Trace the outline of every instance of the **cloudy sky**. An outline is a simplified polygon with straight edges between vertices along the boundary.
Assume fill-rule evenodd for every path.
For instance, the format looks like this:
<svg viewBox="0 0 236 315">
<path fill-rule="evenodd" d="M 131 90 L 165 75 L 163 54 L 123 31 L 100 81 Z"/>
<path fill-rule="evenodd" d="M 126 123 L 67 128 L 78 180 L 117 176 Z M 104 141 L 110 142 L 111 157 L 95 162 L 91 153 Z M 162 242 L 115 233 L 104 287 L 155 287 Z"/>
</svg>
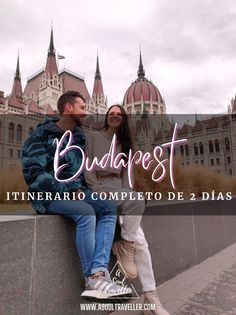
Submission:
<svg viewBox="0 0 236 315">
<path fill-rule="evenodd" d="M 0 36 L 1 40 L 0 57 L 0 90 L 10 93 L 16 65 L 17 52 L 20 51 L 20 66 L 24 88 L 27 78 L 45 65 L 49 40 L 51 21 L 53 21 L 54 41 L 56 51 L 67 58 L 60 61 L 60 68 L 65 67 L 77 73 L 84 75 L 86 83 L 90 93 L 92 92 L 97 50 L 99 55 L 104 89 L 108 97 L 109 106 L 115 102 L 121 102 L 124 94 L 129 85 L 136 79 L 139 55 L 139 44 L 142 48 L 143 62 L 147 78 L 152 80 L 159 89 L 166 102 L 168 113 L 222 113 L 226 111 L 231 99 L 236 94 L 236 0 L 230 0 L 124 0 L 78 0 L 56 1 L 2 0 L 0 10 Z"/>
</svg>

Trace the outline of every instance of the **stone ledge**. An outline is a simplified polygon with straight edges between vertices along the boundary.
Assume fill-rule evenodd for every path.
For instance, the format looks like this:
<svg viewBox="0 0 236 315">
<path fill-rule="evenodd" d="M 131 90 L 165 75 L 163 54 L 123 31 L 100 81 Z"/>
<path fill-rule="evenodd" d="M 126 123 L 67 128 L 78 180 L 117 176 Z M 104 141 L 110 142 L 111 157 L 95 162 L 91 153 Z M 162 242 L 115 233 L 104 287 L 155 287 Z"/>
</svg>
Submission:
<svg viewBox="0 0 236 315">
<path fill-rule="evenodd" d="M 75 233 L 74 224 L 69 220 L 58 216 L 42 215 L 44 216 L 34 215 L 30 216 L 0 216 L 0 235 L 1 239 L 0 250 L 0 314 L 9 315 L 71 315 L 84 314 L 80 310 L 80 303 L 84 303 L 80 296 L 83 286 L 83 280 L 79 260 L 76 253 L 74 241 Z M 143 217 L 143 223 L 146 236 L 152 256 L 154 271 L 159 284 L 220 251 L 236 241 L 236 216 L 230 215 L 222 215 L 225 208 L 225 203 L 205 202 L 181 203 L 182 211 L 191 211 L 191 215 L 149 215 Z M 212 216 L 195 215 L 198 210 L 207 209 L 214 206 L 219 208 L 219 214 Z M 162 204 L 161 206 L 153 205 L 148 205 L 147 210 L 154 211 L 157 207 L 164 211 L 166 206 Z M 236 209 L 236 200 L 234 199 L 228 204 L 227 209 Z M 136 280 L 135 287 L 140 292 L 140 285 Z"/>
</svg>

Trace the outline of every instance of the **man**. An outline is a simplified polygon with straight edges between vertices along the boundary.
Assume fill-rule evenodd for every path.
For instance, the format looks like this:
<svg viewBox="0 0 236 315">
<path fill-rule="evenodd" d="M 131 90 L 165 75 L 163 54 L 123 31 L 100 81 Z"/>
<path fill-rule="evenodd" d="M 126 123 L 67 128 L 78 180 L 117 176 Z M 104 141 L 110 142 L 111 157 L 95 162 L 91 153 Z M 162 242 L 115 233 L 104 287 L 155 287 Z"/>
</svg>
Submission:
<svg viewBox="0 0 236 315">
<path fill-rule="evenodd" d="M 51 192 L 52 196 L 59 193 L 62 196 L 65 192 L 73 194 L 85 193 L 85 199 L 81 200 L 33 200 L 32 204 L 38 213 L 57 214 L 63 215 L 74 220 L 76 224 L 76 247 L 81 261 L 82 269 L 86 282 L 86 289 L 82 294 L 83 297 L 93 297 L 99 299 L 103 299 L 130 294 L 131 290 L 112 283 L 108 271 L 108 265 L 115 228 L 116 222 L 116 209 L 114 204 L 109 201 L 92 200 L 91 193 L 86 184 L 83 174 L 71 182 L 61 182 L 55 179 L 54 174 L 54 169 L 55 139 L 60 139 L 66 130 L 70 130 L 73 135 L 73 144 L 81 147 L 84 151 L 85 143 L 85 137 L 81 127 L 83 118 L 85 115 L 85 99 L 81 94 L 75 91 L 69 91 L 60 96 L 57 106 L 61 119 L 47 120 L 37 126 L 37 127 L 23 145 L 22 154 L 23 173 L 30 192 Z M 60 159 L 60 164 L 68 164 L 61 172 L 60 178 L 69 178 L 74 175 L 81 163 L 81 152 L 78 150 L 69 150 L 67 154 Z M 66 146 L 66 140 L 62 145 Z"/>
</svg>

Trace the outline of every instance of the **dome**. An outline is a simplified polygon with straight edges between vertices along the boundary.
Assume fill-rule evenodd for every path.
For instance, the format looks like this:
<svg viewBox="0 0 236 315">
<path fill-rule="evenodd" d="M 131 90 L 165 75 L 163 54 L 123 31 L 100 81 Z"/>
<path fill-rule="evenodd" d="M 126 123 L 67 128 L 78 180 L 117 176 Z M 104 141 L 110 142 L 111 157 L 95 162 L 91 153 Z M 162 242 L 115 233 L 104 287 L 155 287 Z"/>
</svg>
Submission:
<svg viewBox="0 0 236 315">
<path fill-rule="evenodd" d="M 142 57 L 140 52 L 140 59 L 138 73 L 138 77 L 135 82 L 133 82 L 127 90 L 124 96 L 123 105 L 125 106 L 128 104 L 139 102 L 153 102 L 164 103 L 163 99 L 158 89 L 151 81 L 146 78 L 145 77 L 145 73 L 142 62 Z"/>
<path fill-rule="evenodd" d="M 163 100 L 161 95 L 157 87 L 150 81 L 143 77 L 144 78 L 139 78 L 134 82 L 131 85 L 127 90 L 124 97 L 123 103 L 124 105 L 129 104 L 135 102 L 141 102 L 142 100 L 145 102 L 150 102 L 148 101 L 163 103 Z"/>
</svg>

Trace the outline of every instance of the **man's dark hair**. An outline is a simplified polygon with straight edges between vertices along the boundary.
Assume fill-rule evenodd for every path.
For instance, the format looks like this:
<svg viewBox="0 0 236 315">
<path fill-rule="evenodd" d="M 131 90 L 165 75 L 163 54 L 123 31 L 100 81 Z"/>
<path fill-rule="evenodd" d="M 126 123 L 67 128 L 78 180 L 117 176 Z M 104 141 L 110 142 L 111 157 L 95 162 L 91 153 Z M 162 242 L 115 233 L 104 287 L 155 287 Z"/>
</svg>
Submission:
<svg viewBox="0 0 236 315">
<path fill-rule="evenodd" d="M 81 98 L 85 103 L 86 101 L 85 97 L 79 92 L 77 91 L 67 91 L 59 97 L 57 104 L 57 108 L 60 114 L 64 112 L 65 108 L 65 105 L 68 103 L 72 104 L 73 106 L 76 101 L 75 98 Z"/>
</svg>

